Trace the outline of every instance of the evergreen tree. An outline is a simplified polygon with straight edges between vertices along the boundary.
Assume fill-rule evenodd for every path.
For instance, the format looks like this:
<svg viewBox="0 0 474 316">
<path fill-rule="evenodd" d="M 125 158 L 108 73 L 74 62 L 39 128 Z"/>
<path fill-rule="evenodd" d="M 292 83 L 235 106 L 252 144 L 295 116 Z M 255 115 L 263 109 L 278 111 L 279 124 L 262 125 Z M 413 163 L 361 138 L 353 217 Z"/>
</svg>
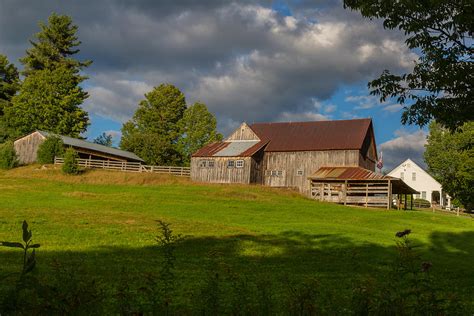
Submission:
<svg viewBox="0 0 474 316">
<path fill-rule="evenodd" d="M 16 93 L 20 86 L 19 74 L 17 68 L 12 64 L 10 64 L 6 56 L 0 54 L 0 143 L 2 143 L 8 139 L 11 134 L 15 134 L 11 130 L 11 129 L 8 125 L 6 120 L 4 117 L 4 108 L 10 104 L 12 98 Z"/>
<path fill-rule="evenodd" d="M 85 131 L 89 123 L 88 115 L 80 106 L 88 95 L 79 84 L 87 78 L 80 74 L 80 71 L 91 63 L 90 61 L 81 62 L 72 57 L 80 51 L 76 48 L 80 43 L 76 37 L 77 26 L 73 25 L 70 16 L 52 14 L 48 20 L 48 24 L 40 23 L 41 31 L 35 35 L 36 41 L 30 41 L 33 47 L 27 50 L 26 55 L 21 61 L 25 67 L 23 72 L 25 79 L 18 94 L 13 98 L 11 104 L 5 108 L 5 117 L 19 135 L 24 134 L 40 129 L 74 137 Z"/>
<path fill-rule="evenodd" d="M 186 109 L 186 110 L 180 123 L 182 130 L 182 135 L 178 143 L 179 145 L 179 149 L 183 156 L 184 161 L 187 165 L 190 161 L 191 155 L 206 144 L 217 141 L 222 140 L 222 135 L 216 131 L 217 123 L 215 116 L 209 112 L 205 104 L 198 102 Z"/>
<path fill-rule="evenodd" d="M 132 151 L 143 159 L 149 164 L 157 165 L 158 164 L 181 164 L 182 158 L 178 150 L 177 143 L 181 134 L 181 129 L 179 123 L 183 116 L 186 107 L 185 96 L 179 89 L 170 84 L 162 84 L 145 95 L 145 99 L 141 101 L 132 119 L 124 124 L 122 128 L 122 136 L 120 147 L 125 150 Z"/>
</svg>

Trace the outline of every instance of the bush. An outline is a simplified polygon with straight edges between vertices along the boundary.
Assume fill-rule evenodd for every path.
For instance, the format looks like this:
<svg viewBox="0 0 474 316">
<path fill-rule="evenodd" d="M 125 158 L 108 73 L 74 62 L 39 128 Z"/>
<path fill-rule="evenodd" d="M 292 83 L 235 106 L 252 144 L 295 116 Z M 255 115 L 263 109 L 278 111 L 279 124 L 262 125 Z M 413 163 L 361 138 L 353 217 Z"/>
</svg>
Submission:
<svg viewBox="0 0 474 316">
<path fill-rule="evenodd" d="M 64 153 L 64 149 L 62 139 L 57 136 L 49 136 L 39 147 L 37 153 L 37 162 L 44 164 L 50 164 L 54 163 L 55 156 L 62 156 Z"/>
<path fill-rule="evenodd" d="M 423 199 L 418 198 L 420 199 L 414 199 L 413 206 L 419 208 L 429 208 L 431 207 L 431 203 L 427 200 Z"/>
<path fill-rule="evenodd" d="M 0 169 L 11 169 L 17 166 L 18 162 L 16 154 L 14 147 L 13 142 L 10 141 L 3 144 L 0 144 Z"/>
<path fill-rule="evenodd" d="M 80 171 L 77 159 L 79 158 L 77 152 L 72 148 L 68 148 L 65 153 L 64 158 L 64 163 L 62 167 L 62 171 L 66 174 L 78 174 Z"/>
</svg>

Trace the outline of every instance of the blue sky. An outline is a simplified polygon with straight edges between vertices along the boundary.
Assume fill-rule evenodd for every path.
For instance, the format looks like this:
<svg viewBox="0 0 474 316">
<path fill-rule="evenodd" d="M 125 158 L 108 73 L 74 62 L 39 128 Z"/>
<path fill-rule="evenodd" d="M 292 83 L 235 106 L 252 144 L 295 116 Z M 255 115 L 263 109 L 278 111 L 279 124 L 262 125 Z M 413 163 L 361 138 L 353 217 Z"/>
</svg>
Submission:
<svg viewBox="0 0 474 316">
<path fill-rule="evenodd" d="M 84 71 L 89 78 L 84 85 L 90 96 L 83 106 L 90 113 L 91 124 L 85 136 L 92 139 L 103 132 L 111 133 L 118 145 L 121 125 L 130 118 L 145 93 L 161 83 L 173 83 L 185 93 L 188 105 L 197 101 L 204 102 L 217 117 L 219 130 L 226 135 L 241 122 L 324 120 L 371 117 L 374 123 L 378 149 L 383 151 L 387 169 L 409 157 L 421 164 L 426 131 L 414 126 L 402 126 L 400 122 L 401 106 L 392 101 L 381 104 L 376 97 L 368 95 L 367 82 L 377 77 L 385 68 L 397 73 L 410 71 L 418 55 L 404 45 L 404 35 L 397 31 L 384 30 L 380 21 L 372 21 L 362 18 L 359 13 L 343 9 L 341 1 L 320 0 L 316 1 L 233 1 L 210 0 L 155 1 L 145 0 L 126 2 L 115 0 L 100 2 L 88 0 L 59 2 L 51 0 L 40 1 L 24 0 L 14 1 L 0 0 L 0 52 L 16 63 L 29 45 L 28 41 L 38 29 L 37 22 L 46 20 L 52 12 L 70 15 L 79 28 L 78 35 L 82 42 L 78 59 L 91 59 L 94 63 Z"/>
</svg>

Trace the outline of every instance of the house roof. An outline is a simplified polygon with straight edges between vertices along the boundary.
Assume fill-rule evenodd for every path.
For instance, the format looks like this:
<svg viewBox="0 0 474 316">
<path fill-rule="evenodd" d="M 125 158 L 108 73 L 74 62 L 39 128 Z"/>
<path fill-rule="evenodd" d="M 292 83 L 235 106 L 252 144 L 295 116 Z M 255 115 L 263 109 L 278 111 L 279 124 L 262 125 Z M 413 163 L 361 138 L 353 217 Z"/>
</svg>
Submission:
<svg viewBox="0 0 474 316">
<path fill-rule="evenodd" d="M 347 180 L 352 181 L 352 180 L 367 181 L 386 181 L 390 180 L 392 182 L 393 188 L 392 186 L 393 193 L 410 194 L 414 194 L 419 193 L 403 181 L 401 179 L 390 176 L 379 174 L 361 167 L 350 167 L 338 166 L 334 167 L 330 167 L 321 167 L 312 175 L 307 179 L 314 180 L 339 180 L 343 181 Z"/>
<path fill-rule="evenodd" d="M 135 154 L 131 152 L 126 151 L 115 148 L 102 145 L 86 141 L 79 139 L 61 135 L 57 135 L 49 132 L 43 131 L 36 131 L 44 137 L 47 137 L 51 135 L 55 135 L 61 138 L 61 139 L 65 145 L 80 148 L 87 149 L 93 151 L 100 152 L 115 156 L 132 160 L 139 161 L 143 162 L 144 160 L 139 157 Z"/>
<path fill-rule="evenodd" d="M 255 123 L 248 127 L 258 136 L 259 140 L 249 147 L 230 145 L 239 141 L 231 140 L 210 144 L 193 154 L 194 157 L 227 156 L 221 154 L 229 145 L 236 149 L 232 152 L 234 156 L 251 156 L 263 148 L 265 152 L 306 151 L 331 150 L 358 150 L 362 149 L 365 138 L 372 125 L 371 118 L 365 119 L 324 121 L 302 122 Z M 241 141 L 249 144 L 251 141 Z"/>
</svg>

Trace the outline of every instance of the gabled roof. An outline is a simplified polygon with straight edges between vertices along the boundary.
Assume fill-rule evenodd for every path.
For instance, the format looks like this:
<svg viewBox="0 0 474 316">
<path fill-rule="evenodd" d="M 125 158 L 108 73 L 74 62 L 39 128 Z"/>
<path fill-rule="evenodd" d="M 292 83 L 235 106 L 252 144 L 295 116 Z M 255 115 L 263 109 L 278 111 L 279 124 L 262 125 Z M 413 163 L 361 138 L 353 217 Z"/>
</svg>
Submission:
<svg viewBox="0 0 474 316">
<path fill-rule="evenodd" d="M 43 131 L 36 131 L 46 138 L 51 135 L 59 136 L 65 145 L 80 148 L 87 149 L 93 151 L 100 152 L 115 156 L 132 160 L 139 161 L 143 162 L 144 160 L 139 157 L 135 154 L 131 152 L 126 151 L 115 148 L 102 145 L 86 141 L 79 139 Z"/>
<path fill-rule="evenodd" d="M 251 141 L 226 140 L 226 141 L 209 144 L 193 154 L 193 157 L 228 156 L 220 154 L 229 146 L 241 149 L 239 153 L 237 149 L 232 152 L 233 156 L 251 156 L 263 148 L 265 152 L 306 151 L 333 150 L 361 150 L 368 132 L 372 130 L 372 120 L 368 119 L 341 120 L 327 121 L 299 122 L 255 123 L 248 126 L 258 137 L 261 141 L 256 141 L 253 145 L 246 148 L 242 145 L 236 146 L 230 144 L 237 142 L 242 142 L 249 145 Z"/>
<path fill-rule="evenodd" d="M 412 160 L 409 158 L 408 158 L 390 171 L 388 174 L 394 176 L 393 174 L 395 170 L 401 167 L 405 164 L 409 163 L 417 167 L 420 171 L 424 173 L 429 177 L 437 184 L 440 186 L 442 186 L 437 180 L 424 169 Z"/>
</svg>

